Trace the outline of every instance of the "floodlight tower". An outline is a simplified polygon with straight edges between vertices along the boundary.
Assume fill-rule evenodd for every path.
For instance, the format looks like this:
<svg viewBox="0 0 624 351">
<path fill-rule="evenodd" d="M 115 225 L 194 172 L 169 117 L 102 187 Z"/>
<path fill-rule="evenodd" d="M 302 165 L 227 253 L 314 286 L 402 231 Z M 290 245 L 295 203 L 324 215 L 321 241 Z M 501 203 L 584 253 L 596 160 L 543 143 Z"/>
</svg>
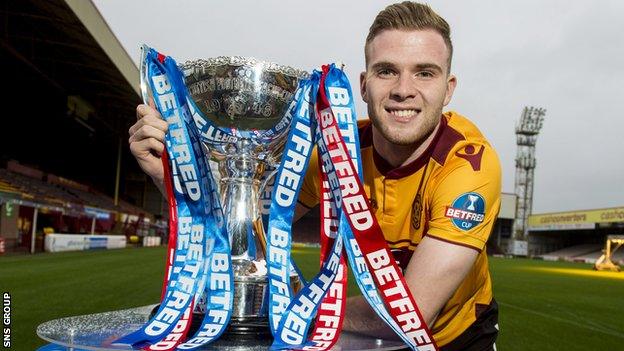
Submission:
<svg viewBox="0 0 624 351">
<path fill-rule="evenodd" d="M 517 196 L 516 213 L 513 228 L 513 241 L 524 241 L 526 248 L 528 217 L 532 211 L 534 176 L 534 170 L 536 165 L 535 152 L 535 147 L 538 134 L 542 127 L 546 110 L 542 108 L 529 107 L 525 107 L 516 128 L 517 146 L 515 186 L 515 192 Z"/>
</svg>

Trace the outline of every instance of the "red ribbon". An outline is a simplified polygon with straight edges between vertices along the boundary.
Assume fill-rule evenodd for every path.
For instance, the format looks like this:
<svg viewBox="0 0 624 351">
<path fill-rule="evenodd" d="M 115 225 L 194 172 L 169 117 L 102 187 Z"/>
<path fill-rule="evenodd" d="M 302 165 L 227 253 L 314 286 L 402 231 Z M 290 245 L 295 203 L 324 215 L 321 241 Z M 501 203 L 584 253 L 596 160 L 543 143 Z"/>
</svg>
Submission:
<svg viewBox="0 0 624 351">
<path fill-rule="evenodd" d="M 431 350 L 438 350 L 437 346 L 412 295 L 399 267 L 395 261 L 383 235 L 382 231 L 375 217 L 370 210 L 369 201 L 339 129 L 324 88 L 321 88 L 317 96 L 315 110 L 319 128 L 327 149 L 327 154 L 334 166 L 336 176 L 340 184 L 342 196 L 342 209 L 345 213 L 353 232 L 355 238 L 360 248 L 383 301 L 390 315 L 406 335 L 420 351 Z M 324 66 L 319 86 L 324 87 L 326 76 L 329 70 L 329 66 Z"/>
<path fill-rule="evenodd" d="M 161 157 L 163 166 L 164 182 L 165 189 L 167 193 L 169 216 L 169 227 L 168 240 L 167 257 L 162 289 L 161 294 L 161 302 L 165 297 L 166 289 L 168 284 L 173 264 L 174 255 L 177 242 L 177 229 L 178 225 L 177 210 L 177 205 L 173 189 L 171 178 L 168 176 L 171 174 L 169 164 L 168 155 L 166 150 L 164 150 Z M 194 300 L 189 306 L 172 331 L 162 340 L 152 345 L 145 347 L 144 350 L 155 351 L 159 350 L 166 351 L 175 350 L 180 343 L 185 340 L 187 334 L 190 328 L 192 320 L 192 313 L 194 306 Z"/>
</svg>

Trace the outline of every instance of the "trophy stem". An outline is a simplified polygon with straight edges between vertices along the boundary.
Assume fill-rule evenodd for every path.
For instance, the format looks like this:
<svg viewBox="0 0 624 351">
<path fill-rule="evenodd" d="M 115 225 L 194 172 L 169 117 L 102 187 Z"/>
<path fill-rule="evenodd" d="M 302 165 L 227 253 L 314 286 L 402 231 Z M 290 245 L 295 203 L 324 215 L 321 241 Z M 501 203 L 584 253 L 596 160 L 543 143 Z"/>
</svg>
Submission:
<svg viewBox="0 0 624 351">
<path fill-rule="evenodd" d="M 264 261 L 266 254 L 266 245 L 263 231 L 257 231 L 262 227 L 258 207 L 258 193 L 260 180 L 249 177 L 227 177 L 222 179 L 222 191 L 224 212 L 226 217 L 227 229 L 231 247 L 234 276 L 248 276 L 258 272 L 257 262 Z"/>
<path fill-rule="evenodd" d="M 260 209 L 259 197 L 268 182 L 261 181 L 268 166 L 274 167 L 279 164 L 292 119 L 289 113 L 300 80 L 307 77 L 307 73 L 282 66 L 244 58 L 221 58 L 210 60 L 196 60 L 183 65 L 184 82 L 197 113 L 193 118 L 208 152 L 219 166 L 221 203 L 230 245 L 234 290 L 231 320 L 224 337 L 239 340 L 246 335 L 255 340 L 271 338 L 268 318 L 269 286 L 266 256 L 267 242 Z M 290 272 L 292 292 L 298 291 L 301 284 L 297 272 Z M 206 304 L 203 300 L 196 305 L 198 313 L 205 313 Z"/>
<path fill-rule="evenodd" d="M 257 230 L 262 228 L 262 221 L 258 206 L 258 198 L 260 183 L 259 179 L 264 169 L 264 164 L 240 149 L 239 153 L 226 156 L 226 160 L 222 164 L 221 172 L 224 176 L 221 180 L 221 193 L 223 206 L 232 253 L 232 264 L 235 277 L 245 277 L 260 274 L 266 275 L 266 265 L 264 261 L 266 254 L 266 243 L 263 230 Z"/>
</svg>

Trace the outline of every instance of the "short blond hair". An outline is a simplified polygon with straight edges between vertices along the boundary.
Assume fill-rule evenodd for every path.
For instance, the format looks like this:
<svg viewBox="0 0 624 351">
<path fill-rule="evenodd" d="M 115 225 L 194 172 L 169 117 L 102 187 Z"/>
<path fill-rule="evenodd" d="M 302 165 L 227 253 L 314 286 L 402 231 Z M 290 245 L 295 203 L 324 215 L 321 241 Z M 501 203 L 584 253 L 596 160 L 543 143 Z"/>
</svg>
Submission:
<svg viewBox="0 0 624 351">
<path fill-rule="evenodd" d="M 447 22 L 427 5 L 405 0 L 404 2 L 393 4 L 388 6 L 377 15 L 370 28 L 366 39 L 365 52 L 366 62 L 368 62 L 368 54 L 367 50 L 370 43 L 376 36 L 385 30 L 395 29 L 398 30 L 421 30 L 430 29 L 435 31 L 441 35 L 449 51 L 447 63 L 449 72 L 451 65 L 453 48 L 450 36 L 450 27 Z"/>
</svg>

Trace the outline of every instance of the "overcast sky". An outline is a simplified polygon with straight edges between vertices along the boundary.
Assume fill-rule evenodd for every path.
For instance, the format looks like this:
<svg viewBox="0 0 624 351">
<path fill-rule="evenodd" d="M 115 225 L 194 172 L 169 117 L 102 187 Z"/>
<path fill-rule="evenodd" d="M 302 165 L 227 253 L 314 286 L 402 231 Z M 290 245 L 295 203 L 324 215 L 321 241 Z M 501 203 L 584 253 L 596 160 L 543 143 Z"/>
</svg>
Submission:
<svg viewBox="0 0 624 351">
<path fill-rule="evenodd" d="M 534 213 L 624 206 L 624 1 L 553 1 L 515 0 L 508 1 L 429 1 L 429 5 L 450 23 L 454 47 L 453 72 L 458 78 L 458 86 L 448 109 L 457 111 L 473 120 L 497 150 L 503 166 L 503 192 L 514 192 L 515 156 L 515 125 L 525 105 L 547 108 L 544 126 L 537 142 L 537 166 L 535 173 Z M 390 1 L 266 1 L 164 1 L 93 0 L 126 50 L 137 63 L 140 45 L 145 43 L 181 62 L 192 59 L 228 55 L 250 56 L 308 70 L 329 62 L 342 61 L 356 93 L 359 74 L 364 68 L 363 47 L 368 28 L 375 16 Z M 367 110 L 358 94 L 357 114 L 364 116 Z"/>
</svg>

